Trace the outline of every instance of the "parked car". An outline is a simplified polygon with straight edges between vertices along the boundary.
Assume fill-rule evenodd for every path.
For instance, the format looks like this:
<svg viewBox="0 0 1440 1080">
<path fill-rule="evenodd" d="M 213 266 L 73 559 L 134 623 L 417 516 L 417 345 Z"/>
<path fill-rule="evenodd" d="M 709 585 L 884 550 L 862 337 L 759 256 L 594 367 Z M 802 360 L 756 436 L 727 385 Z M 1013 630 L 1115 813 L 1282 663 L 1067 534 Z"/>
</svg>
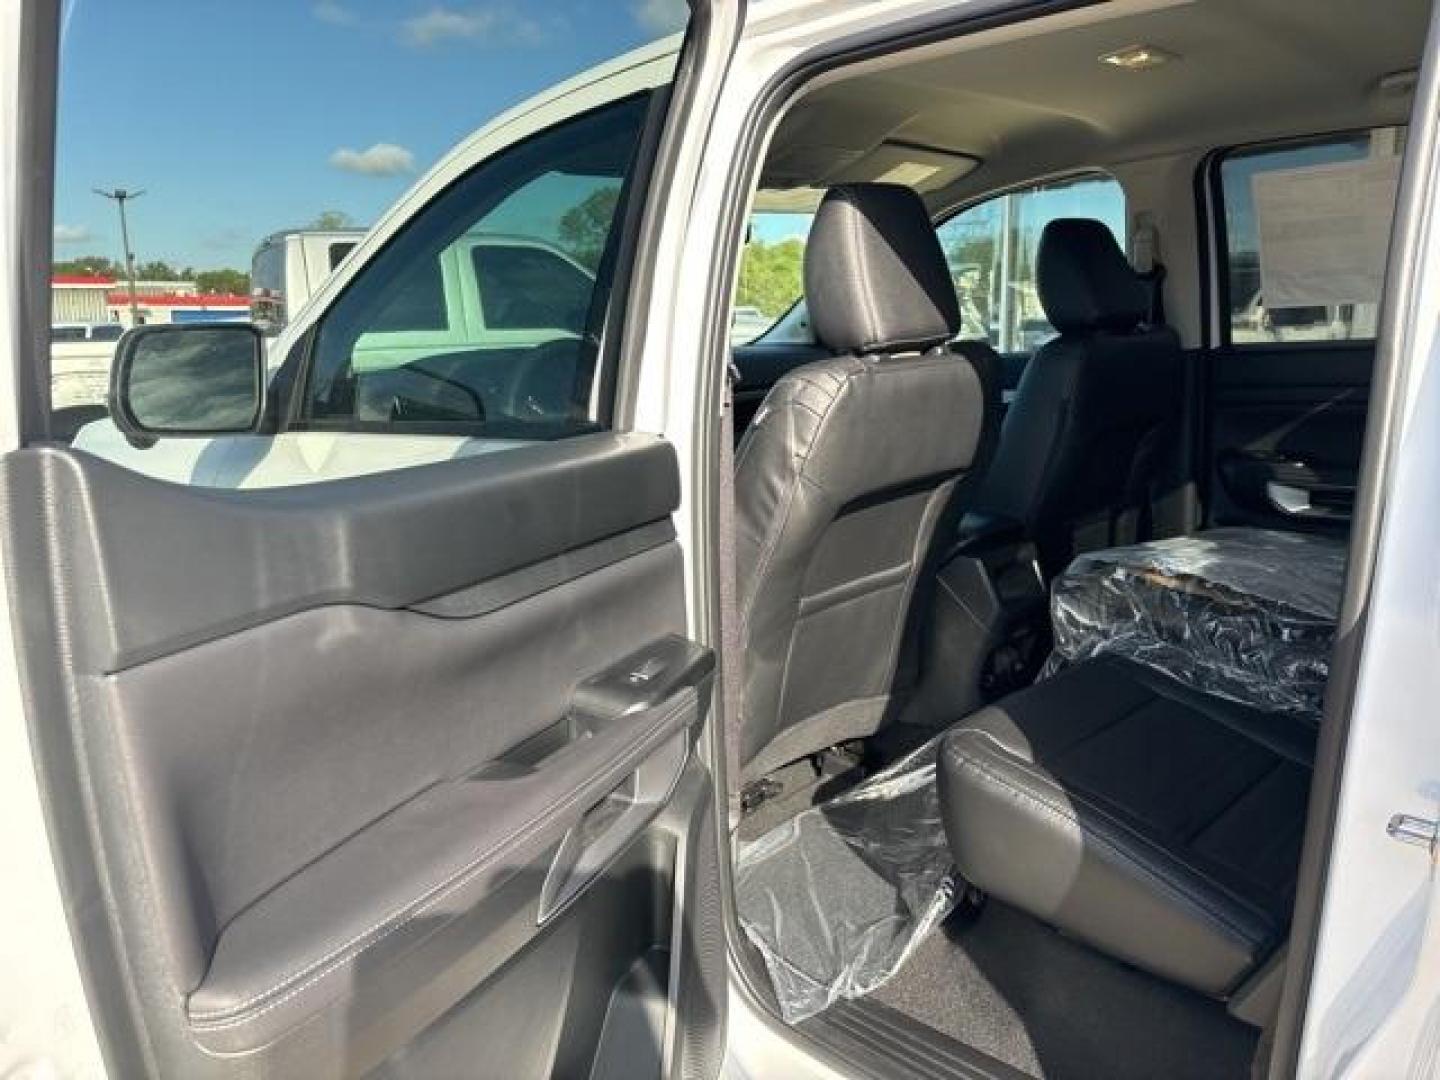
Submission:
<svg viewBox="0 0 1440 1080">
<path fill-rule="evenodd" d="M 72 323 L 52 324 L 50 338 L 52 343 L 70 343 L 86 341 L 116 342 L 123 335 L 124 326 L 116 321 L 106 323 Z"/>
<path fill-rule="evenodd" d="M 68 323 L 51 325 L 50 334 L 51 348 L 52 400 L 54 408 L 68 408 L 94 405 L 103 401 L 115 345 L 125 328 L 118 322 L 104 323 Z"/>
<path fill-rule="evenodd" d="M 0 100 L 17 113 L 0 126 L 0 375 L 5 657 L 0 689 L 0 787 L 6 800 L 2 1052 L 41 1072 L 225 1079 L 245 1077 L 1417 1077 L 1435 1075 L 1440 1035 L 1440 676 L 1434 539 L 1440 534 L 1440 361 L 1433 299 L 1440 288 L 1440 47 L 1425 0 L 1251 0 L 1106 4 L 695 0 L 687 31 L 588 71 L 496 116 L 416 181 L 269 337 L 253 324 L 141 326 L 118 344 L 108 421 L 61 445 L 33 389 L 45 383 L 43 290 L 49 207 L 60 4 L 0 6 Z M 323 4 L 312 21 L 430 68 L 530 65 L 571 23 L 437 9 L 402 27 Z M 803 297 L 760 341 L 731 342 L 737 264 L 757 192 L 808 208 Z M 1260 276 L 1263 295 L 1326 312 L 1326 338 L 1258 341 L 1229 288 Z M 986 308 L 958 296 L 952 267 L 984 267 Z M 403 174 L 408 155 L 381 145 L 364 178 Z"/>
<path fill-rule="evenodd" d="M 767 316 L 757 308 L 750 306 L 738 306 L 733 309 L 731 328 L 731 340 L 736 344 L 743 344 L 752 340 L 759 336 L 772 326 L 776 320 Z"/>
<path fill-rule="evenodd" d="M 463 235 L 439 254 L 428 273 L 416 276 L 354 344 L 354 365 L 364 384 L 365 416 L 386 423 L 402 410 L 412 417 L 483 419 L 488 413 L 482 402 L 500 396 L 516 406 L 519 420 L 544 420 L 568 413 L 574 366 L 582 362 L 581 333 L 593 287 L 592 272 L 558 247 L 532 238 L 488 233 Z M 364 454 L 294 455 L 282 439 L 258 460 L 253 439 L 227 438 L 147 441 L 128 438 L 109 416 L 82 426 L 72 445 L 157 478 L 223 487 L 304 482 L 338 469 L 366 469 Z M 357 243 L 340 233 L 281 233 L 263 243 L 255 259 L 257 328 L 267 336 L 266 379 L 278 378 L 289 341 L 278 337 L 288 309 L 303 310 L 312 288 L 328 279 L 329 270 L 316 281 L 307 275 L 318 250 L 343 261 L 342 246 Z M 422 435 L 409 450 L 421 461 L 437 452 L 437 439 Z M 479 451 L 485 442 L 461 448 L 442 438 L 443 453 Z M 283 265 L 285 277 L 279 284 L 269 268 Z"/>
</svg>

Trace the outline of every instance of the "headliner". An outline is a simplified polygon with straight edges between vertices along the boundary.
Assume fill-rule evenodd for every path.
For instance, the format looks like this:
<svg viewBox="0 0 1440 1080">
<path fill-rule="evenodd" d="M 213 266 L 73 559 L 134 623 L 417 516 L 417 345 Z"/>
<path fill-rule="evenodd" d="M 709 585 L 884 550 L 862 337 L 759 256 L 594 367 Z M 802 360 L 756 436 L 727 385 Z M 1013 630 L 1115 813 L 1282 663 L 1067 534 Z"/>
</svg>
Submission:
<svg viewBox="0 0 1440 1080">
<path fill-rule="evenodd" d="M 812 195 L 797 191 L 787 200 L 775 190 L 878 178 L 895 164 L 897 143 L 981 159 L 981 166 L 962 176 L 964 157 L 948 176 L 942 171 L 921 187 L 933 205 L 954 204 L 985 191 L 1044 175 L 1266 139 L 1406 121 L 1412 94 L 1381 90 L 1381 77 L 1418 66 L 1429 17 L 1429 0 L 1121 0 L 895 54 L 819 82 L 784 116 L 773 140 L 761 187 L 770 190 L 766 205 L 804 205 Z M 1098 62 L 1100 55 L 1134 43 L 1158 46 L 1178 58 L 1151 70 L 1125 71 Z"/>
</svg>

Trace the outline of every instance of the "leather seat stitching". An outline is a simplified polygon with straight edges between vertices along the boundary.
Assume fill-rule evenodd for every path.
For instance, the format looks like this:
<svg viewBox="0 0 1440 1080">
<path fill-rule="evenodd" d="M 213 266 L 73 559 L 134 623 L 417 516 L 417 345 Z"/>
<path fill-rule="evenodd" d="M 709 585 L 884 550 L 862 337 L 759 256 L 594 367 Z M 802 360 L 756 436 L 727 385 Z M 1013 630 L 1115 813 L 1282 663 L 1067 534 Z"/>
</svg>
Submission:
<svg viewBox="0 0 1440 1080">
<path fill-rule="evenodd" d="M 1221 929 L 1228 932 L 1244 947 L 1254 949 L 1257 943 L 1247 932 L 1205 902 L 1188 894 L 1101 834 L 1089 829 L 1073 815 L 1035 793 L 1019 787 L 977 761 L 965 760 L 961 767 L 974 771 L 1014 796 L 1030 803 L 1043 812 L 1075 827 L 1135 870 L 1143 877 L 1152 881 L 1166 894 L 1186 906 L 1192 906 Z"/>
<path fill-rule="evenodd" d="M 827 425 L 835 413 L 837 404 L 845 391 L 850 385 L 856 372 L 847 370 L 841 378 L 802 455 L 798 457 L 792 480 L 788 487 L 784 509 L 778 520 L 777 526 L 768 537 L 752 577 L 752 590 L 742 606 L 740 616 L 740 635 L 743 643 L 748 647 L 748 628 L 754 605 L 759 595 L 759 587 L 764 581 L 776 548 L 789 520 L 789 515 L 797 493 L 806 479 L 805 469 L 816 446 L 821 442 Z M 809 477 L 814 487 L 823 492 L 823 486 Z"/>
<path fill-rule="evenodd" d="M 1006 758 L 1012 767 L 1045 786 L 1057 789 L 1074 802 L 1082 804 L 1098 818 L 1133 839 L 1137 843 L 1192 874 L 1239 907 L 1246 909 L 1252 917 L 1268 926 L 1273 925 L 1273 919 L 1268 913 L 1227 886 L 1208 872 L 1190 862 L 1171 849 L 1149 838 L 1082 791 L 1066 788 L 1051 775 L 1014 754 L 989 732 L 976 729 L 967 729 L 962 734 L 973 733 L 984 737 L 996 746 L 995 753 Z M 1171 880 L 1174 888 L 1183 889 L 1183 882 Z"/>
<path fill-rule="evenodd" d="M 1245 947 L 1253 949 L 1258 944 L 1251 934 L 1204 900 L 1186 892 L 1180 884 L 1164 876 L 1163 871 L 1148 866 L 1102 833 L 1088 827 L 1073 813 L 1038 794 L 1017 785 L 982 762 L 971 757 L 959 757 L 957 766 L 979 773 L 983 778 L 1025 800 L 1060 820 L 1072 825 L 1145 877 L 1155 882 L 1163 891 L 1182 904 L 1195 907 L 1223 929 L 1228 931 Z M 1121 824 L 1097 809 L 1097 814 L 1135 836 Z M 1019 761 L 1007 753 L 1005 757 L 1012 760 L 1021 772 L 1030 773 Z M 1196 871 L 1197 875 L 1206 883 L 1215 884 L 1209 877 Z M 1169 857 L 1170 852 L 1158 851 L 1162 856 Z M 1182 865 L 1189 865 L 1180 860 L 1175 860 Z"/>
</svg>

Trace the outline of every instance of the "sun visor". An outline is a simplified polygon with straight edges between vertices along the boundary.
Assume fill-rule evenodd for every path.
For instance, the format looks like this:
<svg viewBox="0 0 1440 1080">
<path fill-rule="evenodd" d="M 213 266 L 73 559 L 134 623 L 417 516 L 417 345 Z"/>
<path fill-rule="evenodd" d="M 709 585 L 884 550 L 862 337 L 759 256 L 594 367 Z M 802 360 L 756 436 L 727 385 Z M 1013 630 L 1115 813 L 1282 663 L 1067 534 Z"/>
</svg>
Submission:
<svg viewBox="0 0 1440 1080">
<path fill-rule="evenodd" d="M 875 182 L 901 184 L 923 193 L 940 189 L 973 172 L 981 163 L 979 158 L 961 153 L 897 141 L 887 140 L 855 162 L 842 168 L 826 178 L 828 184 L 859 182 Z"/>
<path fill-rule="evenodd" d="M 828 146 L 795 145 L 775 155 L 767 162 L 753 208 L 763 212 L 813 212 L 827 187 L 844 183 L 873 182 L 901 184 L 922 193 L 938 190 L 975 171 L 982 159 L 962 153 L 890 140 L 862 153 Z"/>
</svg>

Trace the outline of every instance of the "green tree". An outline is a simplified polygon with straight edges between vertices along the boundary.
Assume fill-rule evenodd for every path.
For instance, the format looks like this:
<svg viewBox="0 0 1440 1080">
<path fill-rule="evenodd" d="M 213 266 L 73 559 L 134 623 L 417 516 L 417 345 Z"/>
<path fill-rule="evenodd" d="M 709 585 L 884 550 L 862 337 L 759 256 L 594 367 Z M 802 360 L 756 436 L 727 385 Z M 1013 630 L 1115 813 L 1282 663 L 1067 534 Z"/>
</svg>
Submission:
<svg viewBox="0 0 1440 1080">
<path fill-rule="evenodd" d="M 560 246 L 578 262 L 593 272 L 597 270 L 602 257 L 618 202 L 620 190 L 618 184 L 597 189 L 562 216 L 558 224 L 557 237 Z"/>
<path fill-rule="evenodd" d="M 248 274 L 238 270 L 225 268 L 221 269 L 201 271 L 194 274 L 193 278 L 197 287 L 202 294 L 248 295 L 250 291 L 250 279 Z"/>
<path fill-rule="evenodd" d="M 66 275 L 108 276 L 118 279 L 124 276 L 119 264 L 104 256 L 96 255 L 86 255 L 75 258 L 55 262 L 52 267 L 52 273 Z"/>
<path fill-rule="evenodd" d="M 163 260 L 152 260 L 136 264 L 136 280 L 157 281 L 170 281 L 179 280 L 178 272 L 167 262 Z"/>
<path fill-rule="evenodd" d="M 311 222 L 309 228 L 320 230 L 340 230 L 354 227 L 354 220 L 349 214 L 342 211 L 332 209 L 323 211 Z"/>
<path fill-rule="evenodd" d="M 768 317 L 777 318 L 800 297 L 803 291 L 803 270 L 804 242 L 796 237 L 772 243 L 753 241 L 744 249 L 738 283 L 736 306 L 754 307 Z"/>
</svg>

